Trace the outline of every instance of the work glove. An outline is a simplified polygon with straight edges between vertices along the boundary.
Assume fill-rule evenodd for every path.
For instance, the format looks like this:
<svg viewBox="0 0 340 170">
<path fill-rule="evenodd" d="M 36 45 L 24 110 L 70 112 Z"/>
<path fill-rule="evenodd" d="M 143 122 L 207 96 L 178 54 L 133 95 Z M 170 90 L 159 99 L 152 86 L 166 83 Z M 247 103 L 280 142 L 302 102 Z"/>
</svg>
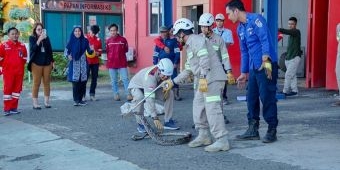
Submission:
<svg viewBox="0 0 340 170">
<path fill-rule="evenodd" d="M 199 81 L 199 91 L 202 92 L 207 92 L 208 90 L 208 83 L 206 78 L 200 78 Z"/>
<path fill-rule="evenodd" d="M 153 117 L 153 121 L 155 126 L 159 131 L 163 131 L 163 125 L 159 119 L 158 117 L 154 118 Z"/>
<path fill-rule="evenodd" d="M 173 81 L 170 79 L 166 80 L 163 82 L 163 88 L 164 100 L 167 100 L 169 96 L 170 91 L 174 85 Z"/>
<path fill-rule="evenodd" d="M 229 71 L 227 74 L 227 78 L 228 84 L 232 85 L 236 84 L 236 81 L 232 73 Z"/>
<path fill-rule="evenodd" d="M 263 60 L 262 64 L 259 70 L 265 69 L 265 72 L 267 76 L 267 78 L 271 80 L 272 78 L 272 66 L 271 62 L 267 59 L 266 59 L 264 60 Z"/>
</svg>

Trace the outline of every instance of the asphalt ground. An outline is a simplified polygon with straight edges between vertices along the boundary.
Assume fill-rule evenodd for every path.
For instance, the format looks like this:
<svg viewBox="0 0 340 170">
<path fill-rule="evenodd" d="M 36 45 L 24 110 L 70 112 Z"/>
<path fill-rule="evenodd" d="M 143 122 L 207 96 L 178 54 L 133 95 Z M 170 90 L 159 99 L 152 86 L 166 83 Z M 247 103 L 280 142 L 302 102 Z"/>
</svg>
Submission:
<svg viewBox="0 0 340 170">
<path fill-rule="evenodd" d="M 247 127 L 246 116 L 247 111 L 246 102 L 236 100 L 237 96 L 245 95 L 246 90 L 239 90 L 234 86 L 229 86 L 228 91 L 230 104 L 225 106 L 225 113 L 230 121 L 226 126 L 229 131 L 231 150 L 226 152 L 210 153 L 205 152 L 202 147 L 198 148 L 190 148 L 186 145 L 170 146 L 159 146 L 149 139 L 138 141 L 133 141 L 129 138 L 137 132 L 134 117 L 121 118 L 119 107 L 126 101 L 114 101 L 110 85 L 106 84 L 98 86 L 96 96 L 98 100 L 94 102 L 88 101 L 88 106 L 78 107 L 73 106 L 71 87 L 53 88 L 51 95 L 51 109 L 33 110 L 30 95 L 30 89 L 24 89 L 20 101 L 21 114 L 4 117 L 0 117 L 0 126 L 2 133 L 0 140 L 0 169 L 21 169 L 25 167 L 29 169 L 85 169 L 84 165 L 90 164 L 87 169 L 148 169 L 154 170 L 165 169 L 186 169 L 190 170 L 205 169 L 235 169 L 252 170 L 256 169 L 269 170 L 294 170 L 309 169 L 322 170 L 339 169 L 340 165 L 340 107 L 329 107 L 335 99 L 336 91 L 328 91 L 322 88 L 316 89 L 303 89 L 303 80 L 299 80 L 300 92 L 297 96 L 278 101 L 278 115 L 279 119 L 278 134 L 278 141 L 271 144 L 265 144 L 260 141 L 234 141 L 235 136 L 244 132 Z M 190 84 L 180 88 L 183 101 L 175 101 L 174 112 L 174 118 L 183 131 L 191 132 L 194 136 L 198 134 L 192 127 L 192 107 L 193 91 Z M 61 140 L 76 146 L 81 152 L 65 156 L 64 152 L 57 157 L 59 161 L 53 160 L 53 156 L 46 156 L 53 151 L 72 150 L 70 145 L 52 143 Z M 39 142 L 19 137 L 25 135 L 33 137 L 36 131 L 43 132 L 35 138 L 42 138 Z M 260 126 L 260 135 L 264 136 L 268 125 L 261 119 Z M 51 142 L 51 146 L 40 151 L 41 140 L 45 143 Z M 40 95 L 40 103 L 43 103 L 41 92 Z M 17 152 L 24 149 L 28 152 Z M 281 89 L 282 79 L 278 88 Z M 12 129 L 10 133 L 5 129 Z M 116 167 L 117 163 L 123 165 Z"/>
</svg>

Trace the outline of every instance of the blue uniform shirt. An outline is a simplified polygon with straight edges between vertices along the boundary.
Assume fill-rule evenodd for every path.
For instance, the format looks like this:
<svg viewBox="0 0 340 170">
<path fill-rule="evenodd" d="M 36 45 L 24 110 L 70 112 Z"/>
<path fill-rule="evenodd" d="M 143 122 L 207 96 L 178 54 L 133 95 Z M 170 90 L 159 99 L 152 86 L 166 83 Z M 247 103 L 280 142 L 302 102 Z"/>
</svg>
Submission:
<svg viewBox="0 0 340 170">
<path fill-rule="evenodd" d="M 246 19 L 247 19 L 245 23 L 240 23 L 238 26 L 237 31 L 240 42 L 241 56 L 241 73 L 248 73 L 250 69 L 260 69 L 262 62 L 262 55 L 269 55 L 272 62 L 277 62 L 277 55 L 275 51 L 274 47 L 272 43 L 270 33 L 266 21 L 260 14 L 252 13 L 246 13 Z"/>
<path fill-rule="evenodd" d="M 228 29 L 224 28 L 220 29 L 216 27 L 216 28 L 213 29 L 213 32 L 216 34 L 221 36 L 225 43 L 229 43 L 233 44 L 234 42 L 232 34 L 232 31 Z"/>
<path fill-rule="evenodd" d="M 166 38 L 168 39 L 163 39 L 163 41 L 164 45 L 170 49 L 170 53 L 166 53 L 164 49 L 162 49 L 157 46 L 155 46 L 154 51 L 153 59 L 153 63 L 155 66 L 158 62 L 158 61 L 164 58 L 168 58 L 169 59 L 175 64 L 179 64 L 180 60 L 180 50 L 178 46 L 177 39 L 175 38 Z"/>
</svg>

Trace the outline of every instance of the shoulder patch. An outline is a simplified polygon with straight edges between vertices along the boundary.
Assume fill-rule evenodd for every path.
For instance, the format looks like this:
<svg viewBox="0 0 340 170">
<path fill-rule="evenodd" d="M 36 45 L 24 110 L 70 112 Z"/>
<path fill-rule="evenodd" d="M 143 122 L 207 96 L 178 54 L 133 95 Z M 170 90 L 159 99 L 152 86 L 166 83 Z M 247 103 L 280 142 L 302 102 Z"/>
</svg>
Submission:
<svg viewBox="0 0 340 170">
<path fill-rule="evenodd" d="M 261 28 L 263 26 L 262 22 L 258 19 L 256 19 L 255 22 L 256 25 Z"/>
</svg>

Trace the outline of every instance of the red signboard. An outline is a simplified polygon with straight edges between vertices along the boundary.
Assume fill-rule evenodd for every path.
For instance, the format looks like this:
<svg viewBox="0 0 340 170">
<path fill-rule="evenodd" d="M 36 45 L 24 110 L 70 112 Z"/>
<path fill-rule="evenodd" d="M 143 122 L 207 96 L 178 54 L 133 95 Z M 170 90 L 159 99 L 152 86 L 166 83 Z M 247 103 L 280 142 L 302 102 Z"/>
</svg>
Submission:
<svg viewBox="0 0 340 170">
<path fill-rule="evenodd" d="M 82 12 L 82 11 L 86 12 L 90 12 L 111 13 L 122 13 L 122 3 L 120 2 L 109 2 L 105 1 L 101 2 L 95 1 L 59 1 L 53 0 L 55 1 L 47 0 L 42 0 L 41 3 L 41 8 L 42 10 L 55 11 L 78 11 Z"/>
</svg>

